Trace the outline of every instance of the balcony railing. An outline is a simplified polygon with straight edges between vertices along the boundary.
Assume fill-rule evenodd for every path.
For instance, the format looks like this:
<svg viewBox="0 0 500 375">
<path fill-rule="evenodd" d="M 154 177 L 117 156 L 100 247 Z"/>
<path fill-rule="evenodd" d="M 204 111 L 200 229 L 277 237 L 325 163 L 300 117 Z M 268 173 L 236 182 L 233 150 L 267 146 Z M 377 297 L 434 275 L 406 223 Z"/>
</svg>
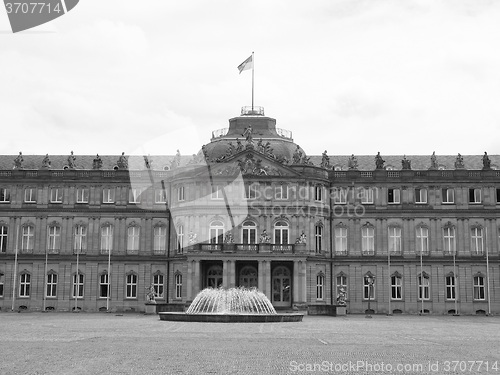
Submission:
<svg viewBox="0 0 500 375">
<path fill-rule="evenodd" d="M 235 253 L 233 252 L 242 253 L 281 253 L 283 254 L 306 253 L 313 251 L 305 247 L 305 243 L 303 246 L 291 244 L 265 244 L 267 243 L 259 244 L 216 244 L 200 243 L 186 247 L 187 252 L 214 252 Z"/>
</svg>

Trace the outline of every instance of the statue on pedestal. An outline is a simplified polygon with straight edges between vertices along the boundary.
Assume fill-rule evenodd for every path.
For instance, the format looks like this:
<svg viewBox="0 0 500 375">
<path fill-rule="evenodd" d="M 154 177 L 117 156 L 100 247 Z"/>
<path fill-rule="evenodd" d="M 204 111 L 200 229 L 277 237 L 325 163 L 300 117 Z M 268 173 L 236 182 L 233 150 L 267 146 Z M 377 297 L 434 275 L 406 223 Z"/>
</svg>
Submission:
<svg viewBox="0 0 500 375">
<path fill-rule="evenodd" d="M 265 229 L 264 229 L 261 234 L 259 239 L 259 243 L 262 243 L 267 244 L 271 242 L 271 240 Z"/>
<path fill-rule="evenodd" d="M 375 158 L 376 169 L 385 169 L 384 165 L 385 161 L 382 158 L 380 154 L 380 152 L 379 151 Z"/>
<path fill-rule="evenodd" d="M 94 170 L 98 170 L 102 168 L 102 160 L 98 154 L 97 154 L 95 159 L 93 161 L 93 168 Z"/>
<path fill-rule="evenodd" d="M 327 151 L 325 150 L 322 155 L 322 160 L 320 165 L 321 167 L 326 169 L 330 169 L 330 162 L 328 154 L 327 156 Z"/>
<path fill-rule="evenodd" d="M 438 168 L 437 158 L 434 151 L 432 155 L 431 156 L 431 165 L 429 169 L 432 170 L 437 170 Z"/>
<path fill-rule="evenodd" d="M 357 170 L 358 168 L 358 162 L 356 157 L 355 157 L 353 153 L 350 158 L 348 160 L 348 170 Z"/>
<path fill-rule="evenodd" d="M 68 157 L 67 162 L 68 160 L 68 167 L 71 169 L 75 169 L 76 165 L 75 162 L 76 158 L 73 153 L 73 151 L 71 151 L 71 153 Z"/>
<path fill-rule="evenodd" d="M 118 169 L 128 169 L 128 161 L 126 157 L 124 152 L 122 152 L 122 154 L 119 158 L 117 162 Z"/>
<path fill-rule="evenodd" d="M 346 306 L 346 292 L 344 287 L 341 287 L 337 296 L 337 305 L 342 306 Z"/>
<path fill-rule="evenodd" d="M 465 168 L 463 158 L 460 153 L 459 153 L 456 158 L 455 165 L 455 169 L 463 169 Z"/>
<path fill-rule="evenodd" d="M 292 163 L 295 164 L 300 164 L 303 158 L 303 154 L 301 150 L 299 145 L 297 145 L 296 149 L 292 157 Z"/>
<path fill-rule="evenodd" d="M 484 156 L 482 157 L 483 167 L 482 169 L 485 170 L 491 170 L 491 161 L 488 156 L 486 151 L 485 153 L 484 151 Z"/>
<path fill-rule="evenodd" d="M 22 154 L 22 152 L 19 152 L 19 154 L 14 160 L 14 169 L 23 169 L 23 164 L 24 160 Z"/>
<path fill-rule="evenodd" d="M 405 155 L 404 154 L 404 158 L 402 160 L 402 169 L 405 170 L 411 170 L 411 161 L 407 159 Z"/>
<path fill-rule="evenodd" d="M 145 289 L 149 291 L 146 293 L 146 297 L 148 302 L 155 302 L 156 293 L 155 288 L 153 283 L 152 282 L 149 288 L 147 288 Z"/>
<path fill-rule="evenodd" d="M 42 169 L 47 169 L 51 168 L 51 162 L 47 153 L 46 155 L 42 161 Z"/>
</svg>

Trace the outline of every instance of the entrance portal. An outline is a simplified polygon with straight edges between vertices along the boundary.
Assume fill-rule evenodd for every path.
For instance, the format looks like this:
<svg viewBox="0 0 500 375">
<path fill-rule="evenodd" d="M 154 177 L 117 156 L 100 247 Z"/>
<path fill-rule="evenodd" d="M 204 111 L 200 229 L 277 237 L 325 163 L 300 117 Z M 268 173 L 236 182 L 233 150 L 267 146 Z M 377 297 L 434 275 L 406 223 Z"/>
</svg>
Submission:
<svg viewBox="0 0 500 375">
<path fill-rule="evenodd" d="M 274 269 L 272 276 L 272 302 L 274 306 L 279 307 L 289 307 L 291 304 L 291 272 L 287 267 L 283 266 L 279 266 Z"/>
</svg>

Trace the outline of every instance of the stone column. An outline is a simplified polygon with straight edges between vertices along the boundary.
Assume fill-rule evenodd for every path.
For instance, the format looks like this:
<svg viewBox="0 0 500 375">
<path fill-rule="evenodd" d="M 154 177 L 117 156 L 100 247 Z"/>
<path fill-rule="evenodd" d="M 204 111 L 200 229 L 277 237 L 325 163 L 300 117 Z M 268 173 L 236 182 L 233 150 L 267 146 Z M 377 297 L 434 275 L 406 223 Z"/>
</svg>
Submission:
<svg viewBox="0 0 500 375">
<path fill-rule="evenodd" d="M 192 301 L 192 288 L 193 290 L 192 282 L 193 274 L 192 265 L 192 261 L 188 261 L 187 268 L 187 292 L 186 297 L 187 295 L 187 301 Z M 175 284 L 173 284 L 174 286 L 175 289 Z"/>
<path fill-rule="evenodd" d="M 229 269 L 229 261 L 227 260 L 223 260 L 223 280 L 222 284 L 223 288 L 228 288 L 229 282 L 228 283 Z"/>
<path fill-rule="evenodd" d="M 263 261 L 258 261 L 258 290 L 259 290 L 264 293 L 264 268 Z"/>
<path fill-rule="evenodd" d="M 228 272 L 229 270 L 228 279 L 228 287 L 231 288 L 235 287 L 236 283 L 235 265 L 235 261 L 231 260 L 229 261 L 228 262 L 229 267 Z"/>
<path fill-rule="evenodd" d="M 265 261 L 264 266 L 264 277 L 265 279 L 264 292 L 270 301 L 271 299 L 272 288 L 271 283 L 271 262 L 269 261 Z"/>
<path fill-rule="evenodd" d="M 201 280 L 200 279 L 200 262 L 201 261 L 198 260 L 194 261 L 194 267 L 193 286 L 193 296 L 195 296 L 199 293 L 200 289 Z"/>
<path fill-rule="evenodd" d="M 298 263 L 301 269 L 300 268 L 299 278 L 301 285 L 301 295 L 300 302 L 305 303 L 307 303 L 307 276 L 306 263 L 307 262 L 303 261 Z M 324 285 L 324 293 L 326 290 L 326 285 Z"/>
<path fill-rule="evenodd" d="M 299 277 L 299 263 L 298 261 L 294 261 L 293 266 L 293 302 L 296 303 L 299 301 L 299 284 L 300 286 Z"/>
</svg>

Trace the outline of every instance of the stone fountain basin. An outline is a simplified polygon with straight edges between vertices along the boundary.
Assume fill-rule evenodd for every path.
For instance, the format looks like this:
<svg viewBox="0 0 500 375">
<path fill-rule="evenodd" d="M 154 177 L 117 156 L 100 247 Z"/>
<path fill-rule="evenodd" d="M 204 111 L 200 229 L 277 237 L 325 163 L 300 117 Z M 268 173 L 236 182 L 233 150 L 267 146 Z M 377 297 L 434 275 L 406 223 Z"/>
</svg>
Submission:
<svg viewBox="0 0 500 375">
<path fill-rule="evenodd" d="M 203 313 L 189 314 L 182 312 L 159 312 L 160 320 L 169 321 L 200 322 L 227 323 L 264 323 L 287 322 L 300 322 L 303 318 L 303 314 L 298 313 L 270 314 L 217 314 Z"/>
</svg>

